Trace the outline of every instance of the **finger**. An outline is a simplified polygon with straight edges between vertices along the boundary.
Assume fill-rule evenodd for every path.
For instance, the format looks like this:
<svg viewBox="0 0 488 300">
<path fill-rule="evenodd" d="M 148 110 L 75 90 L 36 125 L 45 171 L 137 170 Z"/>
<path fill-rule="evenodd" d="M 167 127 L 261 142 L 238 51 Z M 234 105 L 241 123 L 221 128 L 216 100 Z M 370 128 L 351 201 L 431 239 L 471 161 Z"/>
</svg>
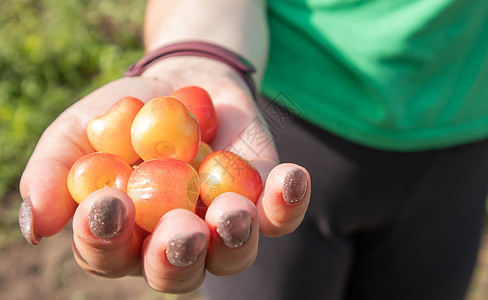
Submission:
<svg viewBox="0 0 488 300">
<path fill-rule="evenodd" d="M 208 208 L 205 220 L 210 230 L 211 234 L 209 249 L 207 256 L 207 267 L 208 271 L 216 275 L 230 275 L 242 271 L 252 264 L 256 257 L 258 243 L 259 227 L 256 207 L 250 200 L 241 195 L 234 193 L 224 193 L 217 197 Z"/>
<path fill-rule="evenodd" d="M 310 176 L 306 169 L 298 165 L 289 163 L 283 163 L 273 168 L 267 178 L 263 194 L 257 203 L 258 214 L 261 233 L 267 236 L 280 236 L 292 232 L 299 226 L 303 219 L 309 204 L 311 192 L 311 187 Z"/>
<path fill-rule="evenodd" d="M 27 241 L 33 244 L 38 244 L 41 238 L 53 235 L 60 231 L 72 217 L 77 205 L 69 194 L 66 181 L 70 166 L 84 153 L 93 151 L 86 137 L 74 118 L 68 114 L 62 114 L 43 134 L 23 173 L 20 183 L 20 192 L 23 199 L 19 213 L 19 223 L 22 232 Z"/>
<path fill-rule="evenodd" d="M 86 271 L 103 277 L 119 277 L 135 273 L 139 270 L 140 262 L 140 250 L 144 235 L 143 231 L 134 225 L 135 213 L 135 208 L 132 201 L 123 191 L 113 188 L 105 188 L 91 193 L 78 207 L 73 219 L 73 250 L 77 263 Z"/>
<path fill-rule="evenodd" d="M 182 209 L 175 209 L 165 214 L 161 219 L 152 234 L 147 237 L 143 246 L 143 272 L 149 286 L 158 291 L 177 294 L 188 293 L 197 289 L 203 282 L 205 275 L 205 258 L 209 237 L 209 229 L 203 220 L 192 212 Z"/>
</svg>

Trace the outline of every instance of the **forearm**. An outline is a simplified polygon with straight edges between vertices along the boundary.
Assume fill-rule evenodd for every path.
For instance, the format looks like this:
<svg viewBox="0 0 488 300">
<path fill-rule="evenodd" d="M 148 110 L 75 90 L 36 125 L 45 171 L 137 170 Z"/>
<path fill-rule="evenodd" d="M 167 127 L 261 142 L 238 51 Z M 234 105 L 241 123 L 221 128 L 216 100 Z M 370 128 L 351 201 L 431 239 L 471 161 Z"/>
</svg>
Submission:
<svg viewBox="0 0 488 300">
<path fill-rule="evenodd" d="M 265 1 L 261 0 L 208 0 L 204 1 L 198 0 L 149 0 L 147 4 L 145 22 L 144 36 L 146 49 L 149 51 L 164 45 L 183 40 L 202 40 L 223 46 L 238 53 L 250 61 L 258 71 L 255 76 L 256 82 L 260 80 L 266 64 L 268 45 L 268 34 Z"/>
</svg>

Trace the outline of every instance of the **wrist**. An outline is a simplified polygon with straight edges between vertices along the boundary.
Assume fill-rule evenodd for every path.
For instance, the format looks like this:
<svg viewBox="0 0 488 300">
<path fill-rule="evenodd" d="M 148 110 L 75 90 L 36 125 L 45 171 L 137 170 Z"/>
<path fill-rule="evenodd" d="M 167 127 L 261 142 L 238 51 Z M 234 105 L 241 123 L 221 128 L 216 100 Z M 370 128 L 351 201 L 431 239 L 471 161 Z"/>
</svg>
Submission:
<svg viewBox="0 0 488 300">
<path fill-rule="evenodd" d="M 240 82 L 243 82 L 232 68 L 223 63 L 209 58 L 192 56 L 181 56 L 179 57 L 172 57 L 156 62 L 146 69 L 140 76 L 145 78 L 166 79 L 171 78 L 171 80 L 176 86 L 193 84 L 194 85 L 202 84 L 209 81 L 228 79 Z"/>
<path fill-rule="evenodd" d="M 237 75 L 241 80 L 245 82 L 253 97 L 256 98 L 256 89 L 252 75 L 255 71 L 254 67 L 244 58 L 224 47 L 211 43 L 196 40 L 188 41 L 178 42 L 161 47 L 147 53 L 140 60 L 135 63 L 125 72 L 125 76 L 143 76 L 159 77 L 164 74 L 172 73 L 181 79 L 192 77 L 193 83 L 199 77 L 204 76 L 204 78 L 227 77 L 231 78 Z"/>
</svg>

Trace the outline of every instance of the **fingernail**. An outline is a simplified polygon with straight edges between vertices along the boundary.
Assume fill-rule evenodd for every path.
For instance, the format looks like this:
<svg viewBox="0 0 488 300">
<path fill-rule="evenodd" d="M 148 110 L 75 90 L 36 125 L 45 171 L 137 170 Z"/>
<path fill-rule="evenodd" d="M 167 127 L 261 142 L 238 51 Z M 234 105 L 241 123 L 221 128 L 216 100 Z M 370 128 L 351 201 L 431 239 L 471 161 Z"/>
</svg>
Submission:
<svg viewBox="0 0 488 300">
<path fill-rule="evenodd" d="M 251 216 L 247 211 L 243 210 L 234 211 L 228 212 L 221 217 L 218 221 L 216 230 L 222 241 L 225 245 L 231 248 L 236 248 L 246 243 L 250 235 L 251 229 Z"/>
<path fill-rule="evenodd" d="M 206 238 L 203 233 L 195 233 L 191 234 L 184 234 L 175 236 L 168 244 L 166 250 L 166 255 L 169 262 L 173 265 L 179 267 L 185 267 L 190 265 L 196 261 L 200 256 L 204 250 Z"/>
<path fill-rule="evenodd" d="M 22 202 L 20 206 L 18 219 L 19 221 L 19 226 L 22 233 L 24 237 L 30 244 L 35 245 L 39 244 L 42 237 L 35 234 L 33 226 L 33 220 L 32 203 L 28 195 Z"/>
<path fill-rule="evenodd" d="M 120 199 L 108 196 L 100 199 L 95 202 L 90 209 L 88 220 L 89 228 L 93 235 L 103 239 L 109 239 L 113 238 L 122 232 L 125 227 L 127 220 L 127 209 Z"/>
<path fill-rule="evenodd" d="M 283 198 L 287 203 L 291 204 L 295 204 L 301 201 L 305 195 L 307 190 L 308 184 L 307 176 L 304 171 L 298 168 L 295 168 L 288 172 L 283 182 L 282 193 Z"/>
</svg>

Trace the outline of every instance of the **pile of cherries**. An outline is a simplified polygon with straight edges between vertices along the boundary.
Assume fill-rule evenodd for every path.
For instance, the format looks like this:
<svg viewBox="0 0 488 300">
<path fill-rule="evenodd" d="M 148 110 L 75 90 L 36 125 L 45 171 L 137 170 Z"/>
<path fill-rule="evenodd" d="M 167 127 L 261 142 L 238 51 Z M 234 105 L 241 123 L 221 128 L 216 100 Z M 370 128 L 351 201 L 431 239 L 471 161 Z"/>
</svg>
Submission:
<svg viewBox="0 0 488 300">
<path fill-rule="evenodd" d="M 151 232 L 164 214 L 169 211 L 178 208 L 189 209 L 204 218 L 206 209 L 217 196 L 225 192 L 236 192 L 256 203 L 262 191 L 262 181 L 259 174 L 251 164 L 240 156 L 232 152 L 222 150 L 212 151 L 210 144 L 218 132 L 218 123 L 216 111 L 209 94 L 202 88 L 195 86 L 187 86 L 177 90 L 168 96 L 157 97 L 145 103 L 135 97 L 125 97 L 116 102 L 105 114 L 95 118 L 88 123 L 87 130 L 88 139 L 96 152 L 85 155 L 75 162 L 68 175 L 67 186 L 72 197 L 78 204 L 96 190 L 107 187 L 117 188 L 127 193 L 134 203 L 136 211 L 135 222 L 144 230 Z"/>
</svg>

